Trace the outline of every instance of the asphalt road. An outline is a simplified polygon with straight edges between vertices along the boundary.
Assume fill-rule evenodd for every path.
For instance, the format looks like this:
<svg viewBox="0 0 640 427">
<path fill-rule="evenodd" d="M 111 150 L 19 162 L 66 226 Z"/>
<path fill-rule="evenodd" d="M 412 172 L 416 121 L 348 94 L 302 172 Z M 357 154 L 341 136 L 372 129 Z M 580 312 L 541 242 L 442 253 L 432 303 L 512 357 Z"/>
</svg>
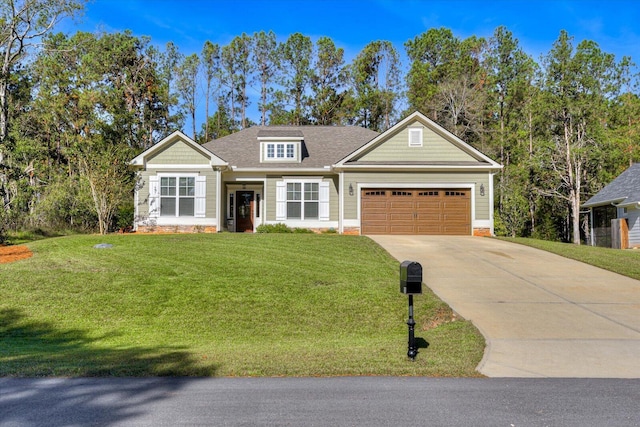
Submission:
<svg viewBox="0 0 640 427">
<path fill-rule="evenodd" d="M 0 378 L 0 426 L 262 426 L 266 425 L 301 426 L 510 426 L 640 426 L 640 379 L 567 379 L 479 378 L 473 379 L 447 378 L 341 377 L 337 378 L 223 378 L 199 379 L 177 378 L 117 379 L 32 379 Z"/>
</svg>

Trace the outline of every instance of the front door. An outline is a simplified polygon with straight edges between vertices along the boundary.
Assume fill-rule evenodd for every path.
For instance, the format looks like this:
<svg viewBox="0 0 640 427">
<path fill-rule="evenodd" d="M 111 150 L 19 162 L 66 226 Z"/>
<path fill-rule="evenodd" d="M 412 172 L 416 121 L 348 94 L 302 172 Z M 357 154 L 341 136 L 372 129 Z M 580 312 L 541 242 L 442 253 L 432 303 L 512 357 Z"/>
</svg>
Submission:
<svg viewBox="0 0 640 427">
<path fill-rule="evenodd" d="M 236 223 L 236 232 L 253 232 L 254 230 L 253 226 L 254 208 L 254 191 L 236 191 L 236 209 L 235 213 Z"/>
</svg>

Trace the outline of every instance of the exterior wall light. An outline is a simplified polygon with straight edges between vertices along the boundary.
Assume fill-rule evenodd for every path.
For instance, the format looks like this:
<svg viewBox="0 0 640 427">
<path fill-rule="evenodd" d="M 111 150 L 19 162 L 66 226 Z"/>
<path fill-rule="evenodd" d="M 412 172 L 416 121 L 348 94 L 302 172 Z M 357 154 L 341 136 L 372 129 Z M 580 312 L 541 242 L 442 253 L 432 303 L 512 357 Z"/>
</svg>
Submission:
<svg viewBox="0 0 640 427">
<path fill-rule="evenodd" d="M 483 184 L 481 184 L 480 187 L 479 192 L 480 190 L 480 195 L 483 196 L 485 195 L 485 189 Z"/>
<path fill-rule="evenodd" d="M 354 191 L 352 183 L 350 183 L 348 189 L 349 195 L 352 196 L 354 195 Z"/>
</svg>

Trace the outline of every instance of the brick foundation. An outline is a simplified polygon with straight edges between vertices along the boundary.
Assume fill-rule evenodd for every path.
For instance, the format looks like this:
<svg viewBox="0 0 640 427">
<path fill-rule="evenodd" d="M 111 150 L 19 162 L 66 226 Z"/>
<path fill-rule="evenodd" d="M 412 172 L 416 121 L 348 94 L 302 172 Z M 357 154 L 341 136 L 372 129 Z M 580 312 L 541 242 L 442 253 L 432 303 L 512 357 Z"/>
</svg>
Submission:
<svg viewBox="0 0 640 427">
<path fill-rule="evenodd" d="M 198 225 L 192 226 L 184 226 L 180 225 L 170 226 L 155 226 L 138 226 L 136 232 L 138 233 L 151 234 L 155 233 L 159 234 L 166 233 L 217 233 L 217 226 L 202 226 Z"/>
<path fill-rule="evenodd" d="M 490 237 L 492 236 L 490 228 L 476 228 L 474 229 L 473 230 L 473 236 L 484 237 Z"/>
<path fill-rule="evenodd" d="M 351 227 L 353 228 L 344 228 L 343 233 L 341 234 L 348 235 L 360 235 L 360 228 L 356 227 Z"/>
</svg>

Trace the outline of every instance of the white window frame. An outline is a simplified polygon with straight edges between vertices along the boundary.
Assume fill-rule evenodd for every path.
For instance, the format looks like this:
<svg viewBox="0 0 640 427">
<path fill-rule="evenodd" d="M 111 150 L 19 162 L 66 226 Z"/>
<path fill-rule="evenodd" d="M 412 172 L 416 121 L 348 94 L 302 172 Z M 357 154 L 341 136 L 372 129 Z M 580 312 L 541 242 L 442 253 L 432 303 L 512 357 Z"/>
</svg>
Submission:
<svg viewBox="0 0 640 427">
<path fill-rule="evenodd" d="M 197 173 L 159 173 L 157 176 L 157 184 L 156 189 L 157 207 L 156 216 L 160 218 L 189 218 L 204 217 L 206 212 L 206 177 L 198 175 Z M 175 197 L 176 203 L 174 215 L 161 215 L 161 199 L 168 196 L 161 196 L 161 188 L 162 178 L 176 178 L 176 195 L 171 197 Z M 180 215 L 180 199 L 186 196 L 180 196 L 179 189 L 180 178 L 194 178 L 194 215 Z"/>
<path fill-rule="evenodd" d="M 270 141 L 268 142 L 263 142 L 262 157 L 262 162 L 299 162 L 300 142 L 282 141 Z"/>
<path fill-rule="evenodd" d="M 276 183 L 276 220 L 282 221 L 286 220 L 291 221 L 328 221 L 330 216 L 330 203 L 329 199 L 330 195 L 329 186 L 329 182 L 318 179 L 286 179 Z M 301 212 L 300 218 L 289 218 L 287 214 L 288 201 L 288 184 L 300 184 L 301 192 L 300 208 Z M 318 184 L 318 200 L 308 200 L 308 202 L 313 202 L 318 203 L 318 216 L 313 218 L 305 218 L 304 212 L 305 198 L 305 184 Z"/>
<path fill-rule="evenodd" d="M 423 147 L 423 127 L 408 127 L 408 147 Z"/>
</svg>

